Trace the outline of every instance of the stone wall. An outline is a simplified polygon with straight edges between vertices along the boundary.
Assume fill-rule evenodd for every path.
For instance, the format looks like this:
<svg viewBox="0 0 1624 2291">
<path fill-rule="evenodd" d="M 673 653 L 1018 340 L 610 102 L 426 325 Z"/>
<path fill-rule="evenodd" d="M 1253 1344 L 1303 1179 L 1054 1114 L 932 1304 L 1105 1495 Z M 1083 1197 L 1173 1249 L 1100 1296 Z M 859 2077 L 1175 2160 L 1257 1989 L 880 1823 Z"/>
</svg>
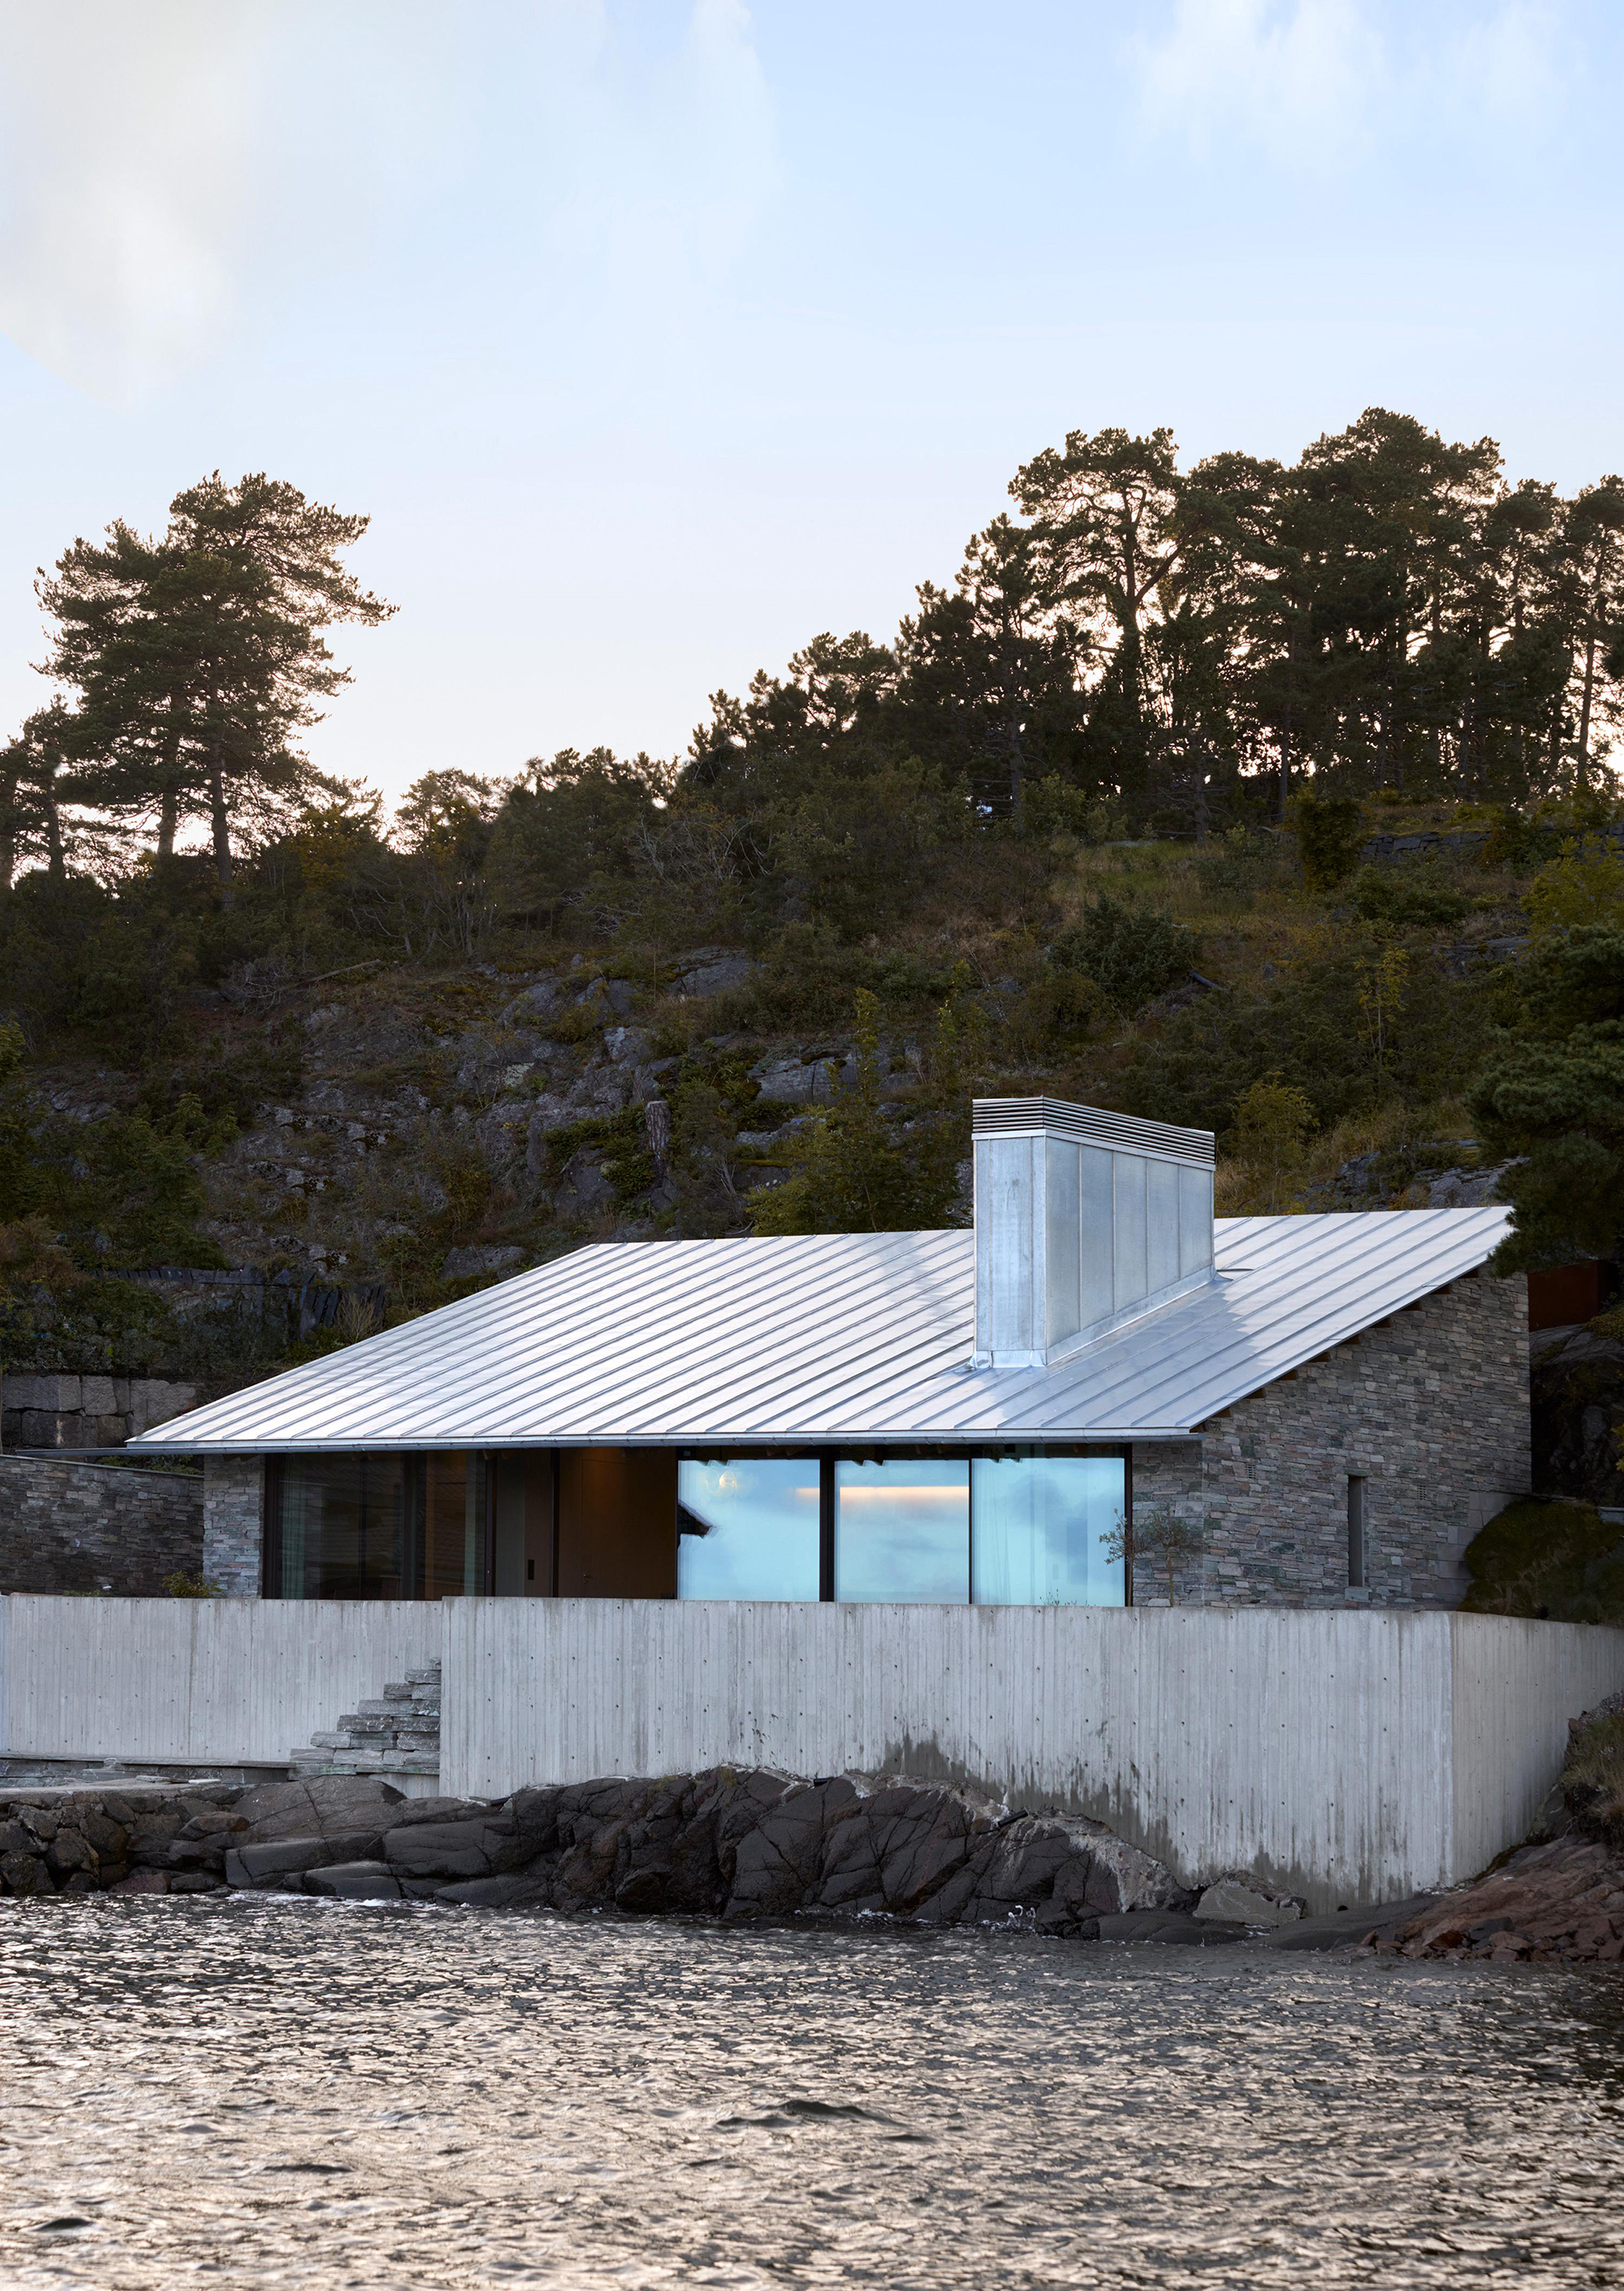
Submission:
<svg viewBox="0 0 1624 2291">
<path fill-rule="evenodd" d="M 204 1571 L 210 1582 L 227 1596 L 254 1597 L 261 1594 L 263 1497 L 263 1467 L 260 1458 L 210 1456 L 205 1459 L 202 1541 Z"/>
<path fill-rule="evenodd" d="M 0 1456 L 0 1593 L 82 1593 L 146 1597 L 162 1596 L 167 1578 L 178 1572 L 195 1578 L 203 1565 L 203 1480 L 197 1474 L 10 1455 Z"/>
<path fill-rule="evenodd" d="M 1174 1570 L 1179 1604 L 1456 1606 L 1467 1586 L 1459 1555 L 1486 1518 L 1532 1483 L 1525 1282 L 1475 1274 L 1434 1293 L 1211 1419 L 1200 1443 L 1140 1444 L 1134 1451 L 1135 1514 L 1163 1500 L 1202 1527 L 1203 1550 Z M 1347 1483 L 1351 1475 L 1365 1478 L 1365 1589 L 1348 1588 Z M 1167 1602 L 1165 1567 L 1145 1554 L 1135 1561 L 1135 1604 Z"/>
<path fill-rule="evenodd" d="M 118 1447 L 149 1428 L 192 1408 L 197 1401 L 197 1387 L 155 1379 L 89 1375 L 6 1373 L 0 1381 L 0 1437 L 5 1449 L 29 1448 L 97 1449 Z"/>
</svg>

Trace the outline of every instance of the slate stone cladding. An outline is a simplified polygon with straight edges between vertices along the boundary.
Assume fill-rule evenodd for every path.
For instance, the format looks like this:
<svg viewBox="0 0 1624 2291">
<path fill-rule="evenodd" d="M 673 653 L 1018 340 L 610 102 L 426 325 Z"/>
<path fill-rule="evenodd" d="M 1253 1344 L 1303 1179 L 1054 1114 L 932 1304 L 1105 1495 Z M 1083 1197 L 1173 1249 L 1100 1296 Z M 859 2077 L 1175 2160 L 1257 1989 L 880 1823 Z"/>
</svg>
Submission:
<svg viewBox="0 0 1624 2291">
<path fill-rule="evenodd" d="M 211 1457 L 205 1458 L 202 1548 L 203 1571 L 208 1581 L 225 1596 L 253 1597 L 261 1594 L 263 1491 L 263 1466 L 259 1457 Z"/>
<path fill-rule="evenodd" d="M 1135 1514 L 1162 1499 L 1202 1528 L 1203 1549 L 1174 1568 L 1178 1604 L 1455 1607 L 1467 1587 L 1459 1555 L 1479 1525 L 1532 1483 L 1525 1282 L 1475 1274 L 1449 1285 L 1210 1419 L 1200 1443 L 1136 1445 L 1133 1463 Z M 1349 1589 L 1347 1483 L 1352 1475 L 1365 1478 L 1366 1589 Z M 1135 1603 L 1167 1603 L 1165 1566 L 1145 1554 L 1135 1560 Z"/>
<path fill-rule="evenodd" d="M 0 1456 L 0 1593 L 163 1596 L 166 1578 L 178 1572 L 197 1578 L 203 1554 L 203 1481 L 198 1475 L 28 1457 Z"/>
</svg>

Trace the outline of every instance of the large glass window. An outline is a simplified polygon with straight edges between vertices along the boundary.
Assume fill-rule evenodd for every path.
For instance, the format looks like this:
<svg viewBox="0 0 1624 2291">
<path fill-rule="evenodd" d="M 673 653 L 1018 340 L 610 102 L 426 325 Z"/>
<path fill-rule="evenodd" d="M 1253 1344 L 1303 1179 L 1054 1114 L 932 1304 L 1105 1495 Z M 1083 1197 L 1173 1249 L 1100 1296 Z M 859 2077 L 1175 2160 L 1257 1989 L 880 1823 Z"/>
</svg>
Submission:
<svg viewBox="0 0 1624 2291">
<path fill-rule="evenodd" d="M 973 1598 L 978 1604 L 1124 1604 L 1124 1563 L 1105 1558 L 1106 1540 L 1121 1523 L 1125 1505 L 1125 1467 L 1121 1458 L 1036 1456 L 1025 1458 L 978 1458 L 972 1464 L 973 1542 Z"/>
<path fill-rule="evenodd" d="M 406 1480 L 402 1458 L 377 1453 L 287 1458 L 279 1467 L 278 1594 L 285 1598 L 395 1598 L 413 1596 L 403 1580 L 406 1523 Z"/>
<path fill-rule="evenodd" d="M 479 1456 L 451 1451 L 419 1457 L 370 1453 L 288 1457 L 277 1465 L 271 1595 L 293 1599 L 436 1598 L 482 1590 L 485 1562 L 486 1469 Z"/>
<path fill-rule="evenodd" d="M 835 1467 L 834 1596 L 836 1600 L 954 1604 L 966 1602 L 969 1590 L 969 1466 L 967 1460 L 888 1459 L 862 1462 L 840 1460 Z"/>
<path fill-rule="evenodd" d="M 818 1459 L 685 1459 L 679 1466 L 678 1596 L 687 1598 L 728 1600 L 816 1601 L 820 1595 L 820 1467 Z"/>
</svg>

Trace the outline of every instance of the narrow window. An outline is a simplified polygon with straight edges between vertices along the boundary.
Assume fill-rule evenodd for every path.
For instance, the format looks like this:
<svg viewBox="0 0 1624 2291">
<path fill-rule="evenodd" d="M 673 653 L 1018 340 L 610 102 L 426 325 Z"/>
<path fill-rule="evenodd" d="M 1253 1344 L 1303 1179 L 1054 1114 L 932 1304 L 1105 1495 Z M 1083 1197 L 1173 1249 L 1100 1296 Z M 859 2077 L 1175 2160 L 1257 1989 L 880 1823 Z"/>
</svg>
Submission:
<svg viewBox="0 0 1624 2291">
<path fill-rule="evenodd" d="M 1361 1589 L 1366 1587 L 1365 1518 L 1365 1477 L 1355 1475 L 1347 1479 L 1347 1580 L 1349 1589 Z"/>
</svg>

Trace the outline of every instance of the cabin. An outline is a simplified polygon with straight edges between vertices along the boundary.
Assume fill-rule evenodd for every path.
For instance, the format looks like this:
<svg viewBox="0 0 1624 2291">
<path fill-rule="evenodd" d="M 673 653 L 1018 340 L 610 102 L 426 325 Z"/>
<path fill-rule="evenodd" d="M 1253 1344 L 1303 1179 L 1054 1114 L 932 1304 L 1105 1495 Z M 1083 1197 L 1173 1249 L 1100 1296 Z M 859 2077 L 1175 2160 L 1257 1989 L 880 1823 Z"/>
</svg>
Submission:
<svg viewBox="0 0 1624 2291">
<path fill-rule="evenodd" d="M 439 1600 L 453 1597 L 1073 1605 L 1454 1606 L 1465 1590 L 1461 1553 L 1484 1520 L 1530 1484 L 1526 1283 L 1487 1270 L 1508 1216 L 1500 1207 L 1214 1218 L 1212 1135 L 1041 1097 L 978 1100 L 973 1112 L 974 1217 L 970 1229 L 597 1244 L 150 1429 L 130 1450 L 202 1459 L 205 1474 L 204 1573 L 229 1596 L 283 1600 Z"/>
</svg>

